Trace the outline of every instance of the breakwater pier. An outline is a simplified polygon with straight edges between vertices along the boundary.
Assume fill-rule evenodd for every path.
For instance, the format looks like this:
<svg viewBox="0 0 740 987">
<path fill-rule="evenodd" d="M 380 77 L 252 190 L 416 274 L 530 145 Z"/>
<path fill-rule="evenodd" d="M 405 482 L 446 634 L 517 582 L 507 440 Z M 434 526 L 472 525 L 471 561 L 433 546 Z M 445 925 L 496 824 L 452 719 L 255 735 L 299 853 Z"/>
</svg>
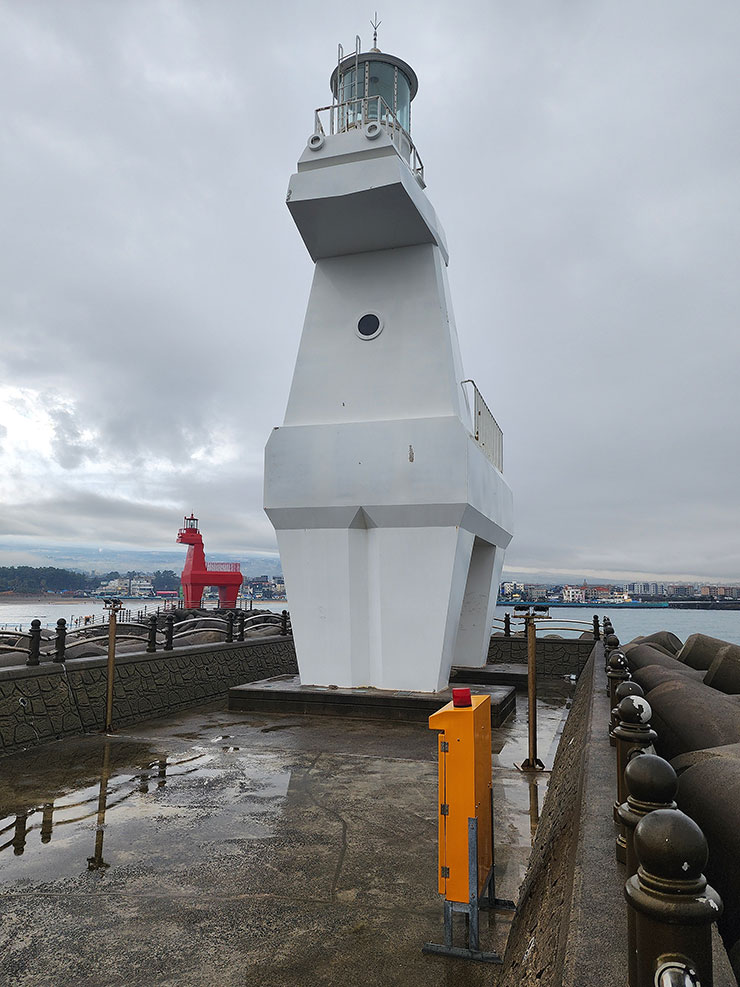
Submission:
<svg viewBox="0 0 740 987">
<path fill-rule="evenodd" d="M 496 967 L 420 954 L 422 942 L 440 938 L 441 911 L 436 890 L 437 781 L 436 740 L 424 723 L 227 709 L 226 694 L 235 680 L 295 673 L 292 638 L 275 630 L 259 639 L 205 644 L 121 656 L 121 682 L 133 683 L 153 706 L 129 710 L 111 736 L 101 735 L 99 721 L 48 742 L 32 734 L 4 757 L 0 801 L 1 892 L 7 929 L 0 967 L 4 979 L 20 984 L 148 984 L 334 984 L 350 978 L 364 984 L 580 985 L 625 983 L 628 949 L 625 863 L 618 862 L 614 816 L 619 751 L 609 743 L 614 673 L 642 689 L 650 713 L 650 743 L 678 776 L 676 803 L 687 815 L 704 805 L 717 807 L 716 791 L 732 792 L 738 708 L 732 696 L 734 651 L 708 638 L 619 643 L 571 639 L 574 671 L 562 671 L 570 643 L 538 640 L 537 714 L 542 773 L 517 770 L 527 753 L 526 667 L 501 634 L 491 638 L 488 667 L 505 675 L 520 667 L 515 712 L 492 732 L 497 892 L 518 902 L 516 913 L 484 913 L 480 935 L 504 960 Z M 739 827 L 706 816 L 697 822 L 709 844 L 709 860 L 699 868 L 723 901 L 723 920 L 707 924 L 715 985 L 732 985 L 733 888 L 721 879 L 736 854 L 722 845 Z M 69 659 L 1 670 L 21 693 L 45 675 L 61 685 L 101 658 Z M 169 664 L 169 689 L 186 679 L 184 661 L 203 691 L 193 696 L 180 691 L 176 707 L 167 708 L 150 662 Z M 218 696 L 206 692 L 207 666 L 232 669 L 218 682 Z M 41 715 L 31 703 L 30 720 Z"/>
</svg>

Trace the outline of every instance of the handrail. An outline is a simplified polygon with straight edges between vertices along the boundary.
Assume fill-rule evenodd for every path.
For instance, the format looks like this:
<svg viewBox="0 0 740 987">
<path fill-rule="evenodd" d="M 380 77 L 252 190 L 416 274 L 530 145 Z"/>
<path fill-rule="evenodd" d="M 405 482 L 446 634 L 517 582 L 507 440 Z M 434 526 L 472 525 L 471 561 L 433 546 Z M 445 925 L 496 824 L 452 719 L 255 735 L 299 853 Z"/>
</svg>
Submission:
<svg viewBox="0 0 740 987">
<path fill-rule="evenodd" d="M 584 621 L 573 619 L 563 618 L 562 623 L 577 624 L 592 627 L 594 626 L 592 621 Z M 516 620 L 524 620 L 526 617 L 518 615 L 511 614 L 509 619 Z M 494 622 L 505 623 L 505 621 L 501 618 L 493 618 Z M 560 618 L 553 617 L 549 619 L 558 619 Z"/>
<path fill-rule="evenodd" d="M 503 473 L 503 433 L 473 379 L 461 380 L 461 385 L 472 384 L 474 394 L 473 427 L 473 437 L 494 467 Z"/>
<path fill-rule="evenodd" d="M 227 623 L 226 619 L 222 617 L 194 617 L 181 621 L 174 625 L 174 630 L 177 631 L 183 628 L 185 625 L 198 622 L 208 621 L 223 624 Z"/>
<path fill-rule="evenodd" d="M 343 102 L 317 108 L 314 112 L 314 134 L 327 136 L 320 114 L 328 113 L 328 131 L 330 136 L 370 123 L 376 123 L 385 127 L 391 140 L 398 145 L 402 157 L 407 161 L 412 172 L 423 184 L 424 178 L 424 168 L 422 160 L 408 131 L 403 127 L 395 113 L 380 95 L 353 98 Z M 370 106 L 375 103 L 375 116 L 371 115 Z"/>
<path fill-rule="evenodd" d="M 82 644 L 88 644 L 102 641 L 107 643 L 109 639 L 108 633 L 101 635 L 85 638 L 81 641 L 75 642 L 70 646 L 67 639 L 65 650 L 67 650 L 71 647 L 76 647 Z M 147 636 L 137 635 L 117 634 L 115 640 L 120 641 L 126 640 L 145 641 Z M 53 653 L 53 648 L 52 651 L 42 651 L 41 654 L 49 654 Z"/>
<path fill-rule="evenodd" d="M 87 627 L 78 627 L 67 631 L 67 642 L 69 638 L 76 635 L 80 635 L 84 636 L 91 628 L 96 629 L 94 625 L 88 624 Z M 147 632 L 149 631 L 148 625 L 132 621 L 119 621 L 117 624 L 118 628 L 125 626 L 128 627 L 138 627 Z M 117 638 L 122 635 L 117 634 Z"/>
</svg>

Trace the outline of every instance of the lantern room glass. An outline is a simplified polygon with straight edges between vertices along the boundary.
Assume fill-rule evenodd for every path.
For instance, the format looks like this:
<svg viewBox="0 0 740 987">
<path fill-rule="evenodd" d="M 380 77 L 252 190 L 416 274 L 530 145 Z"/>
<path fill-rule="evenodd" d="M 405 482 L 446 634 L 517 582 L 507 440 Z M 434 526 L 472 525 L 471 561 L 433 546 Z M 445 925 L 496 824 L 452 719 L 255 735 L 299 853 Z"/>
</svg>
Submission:
<svg viewBox="0 0 740 987">
<path fill-rule="evenodd" d="M 340 127 L 353 126 L 365 122 L 378 119 L 378 101 L 372 98 L 379 96 L 396 117 L 401 126 L 408 132 L 410 128 L 411 85 L 406 75 L 392 64 L 377 59 L 359 64 L 357 72 L 354 65 L 342 72 L 338 96 L 340 104 L 347 104 L 343 112 Z M 381 122 L 386 122 L 386 112 L 381 102 Z M 367 94 L 369 98 L 364 107 L 362 102 Z"/>
</svg>

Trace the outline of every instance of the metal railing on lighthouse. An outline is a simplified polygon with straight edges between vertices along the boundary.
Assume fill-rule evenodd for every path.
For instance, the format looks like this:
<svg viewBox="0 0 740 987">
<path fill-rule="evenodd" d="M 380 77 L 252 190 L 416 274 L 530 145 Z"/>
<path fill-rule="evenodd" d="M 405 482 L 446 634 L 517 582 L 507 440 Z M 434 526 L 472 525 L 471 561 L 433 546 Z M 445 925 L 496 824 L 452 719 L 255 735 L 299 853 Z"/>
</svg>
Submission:
<svg viewBox="0 0 740 987">
<path fill-rule="evenodd" d="M 503 473 L 503 433 L 487 405 L 475 383 L 471 378 L 461 381 L 462 385 L 468 384 L 472 385 L 473 393 L 473 437 L 489 460 L 499 471 Z"/>
</svg>

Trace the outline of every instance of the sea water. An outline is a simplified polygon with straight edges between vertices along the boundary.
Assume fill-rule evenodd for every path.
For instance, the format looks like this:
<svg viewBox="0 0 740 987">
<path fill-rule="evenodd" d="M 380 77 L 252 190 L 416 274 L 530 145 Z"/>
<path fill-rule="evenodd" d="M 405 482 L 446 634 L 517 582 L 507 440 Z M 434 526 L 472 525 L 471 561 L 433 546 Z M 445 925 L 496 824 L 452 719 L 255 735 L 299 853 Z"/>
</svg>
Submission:
<svg viewBox="0 0 740 987">
<path fill-rule="evenodd" d="M 51 596 L 49 600 L 18 602 L 14 603 L 6 600 L 0 601 L 0 630 L 28 630 L 31 620 L 36 618 L 40 619 L 43 627 L 54 627 L 60 617 L 66 619 L 69 630 L 82 625 L 85 617 L 93 617 L 96 624 L 107 620 L 107 613 L 102 599 L 87 599 L 80 601 L 60 601 L 58 597 Z M 122 604 L 122 612 L 126 615 L 130 611 L 132 620 L 136 620 L 136 615 L 141 611 L 148 615 L 153 614 L 164 605 L 161 600 L 151 599 L 123 599 Z M 254 609 L 280 612 L 288 607 L 286 601 L 260 600 L 252 602 Z M 215 609 L 217 601 L 207 601 L 206 609 Z"/>
<path fill-rule="evenodd" d="M 550 620 L 538 622 L 538 636 L 553 633 L 568 637 L 592 627 L 592 615 L 597 613 L 600 619 L 609 614 L 620 642 L 625 643 L 639 635 L 646 635 L 659 630 L 670 630 L 684 642 L 690 634 L 699 632 L 740 645 L 740 610 L 709 610 L 654 608 L 641 609 L 600 607 L 594 604 L 593 610 L 579 607 L 558 607 L 550 610 Z M 79 618 L 94 616 L 96 623 L 107 619 L 103 601 L 99 599 L 89 599 L 79 602 L 64 602 L 53 596 L 48 601 L 15 603 L 4 600 L 0 603 L 0 630 L 9 629 L 27 630 L 33 618 L 41 619 L 42 626 L 54 627 L 59 617 L 65 618 L 69 627 L 74 627 Z M 130 610 L 134 618 L 138 611 L 146 609 L 154 614 L 161 600 L 122 600 L 124 610 Z M 290 607 L 287 601 L 260 600 L 253 603 L 254 608 L 279 612 Z M 502 630 L 504 612 L 514 614 L 513 607 L 498 606 L 496 610 L 494 630 Z M 512 620 L 512 631 L 524 626 L 520 621 Z M 208 608 L 215 608 L 215 601 L 208 601 Z M 555 629 L 568 626 L 567 630 Z M 414 619 L 424 616 L 415 614 Z"/>
</svg>

